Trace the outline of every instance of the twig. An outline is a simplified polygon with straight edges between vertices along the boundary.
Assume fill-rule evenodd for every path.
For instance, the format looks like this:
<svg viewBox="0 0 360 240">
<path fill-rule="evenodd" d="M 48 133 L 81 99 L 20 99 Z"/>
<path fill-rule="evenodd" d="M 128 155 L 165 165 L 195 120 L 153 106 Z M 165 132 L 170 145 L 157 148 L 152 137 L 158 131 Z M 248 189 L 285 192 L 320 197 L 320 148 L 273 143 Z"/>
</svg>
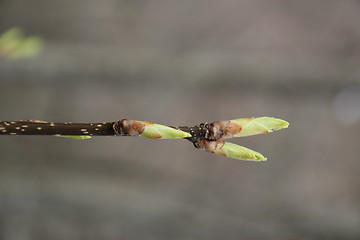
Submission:
<svg viewBox="0 0 360 240">
<path fill-rule="evenodd" d="M 264 156 L 250 149 L 223 141 L 223 139 L 267 133 L 284 128 L 288 127 L 288 123 L 280 119 L 265 117 L 259 118 L 243 118 L 232 120 L 222 121 L 218 121 L 210 123 L 204 123 L 194 126 L 181 126 L 177 127 L 171 126 L 166 126 L 145 121 L 130 120 L 124 119 L 114 122 L 90 123 L 74 123 L 68 122 L 62 123 L 48 122 L 37 120 L 0 121 L 0 135 L 49 135 L 81 139 L 91 138 L 93 136 L 141 136 L 153 139 L 186 139 L 193 143 L 196 148 L 199 148 L 218 155 L 244 160 L 261 161 L 267 160 Z"/>
</svg>

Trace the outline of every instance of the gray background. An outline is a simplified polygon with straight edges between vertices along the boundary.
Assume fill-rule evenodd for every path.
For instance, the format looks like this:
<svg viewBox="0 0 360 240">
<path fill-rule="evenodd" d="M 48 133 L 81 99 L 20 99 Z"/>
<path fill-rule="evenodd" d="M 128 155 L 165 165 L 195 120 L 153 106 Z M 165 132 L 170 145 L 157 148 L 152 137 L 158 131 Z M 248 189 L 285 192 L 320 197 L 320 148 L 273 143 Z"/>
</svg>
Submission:
<svg viewBox="0 0 360 240">
<path fill-rule="evenodd" d="M 202 122 L 256 116 L 273 116 L 288 120 L 291 128 L 271 134 L 230 140 L 263 153 L 269 160 L 264 163 L 247 162 L 219 157 L 193 148 L 188 142 L 180 140 L 154 140 L 126 137 L 100 137 L 84 141 L 51 137 L 0 137 L 0 239 L 243 239 L 360 239 L 360 231 L 359 142 L 360 124 L 360 1 L 351 0 L 288 1 L 280 0 L 164 1 L 105 0 L 99 1 L 0 0 L 0 33 L 14 26 L 21 26 L 27 33 L 41 36 L 45 42 L 44 51 L 34 59 L 14 61 L 0 60 L 0 120 L 36 119 L 52 121 L 93 122 L 114 121 L 123 118 L 143 120 L 172 125 L 194 125 Z"/>
</svg>

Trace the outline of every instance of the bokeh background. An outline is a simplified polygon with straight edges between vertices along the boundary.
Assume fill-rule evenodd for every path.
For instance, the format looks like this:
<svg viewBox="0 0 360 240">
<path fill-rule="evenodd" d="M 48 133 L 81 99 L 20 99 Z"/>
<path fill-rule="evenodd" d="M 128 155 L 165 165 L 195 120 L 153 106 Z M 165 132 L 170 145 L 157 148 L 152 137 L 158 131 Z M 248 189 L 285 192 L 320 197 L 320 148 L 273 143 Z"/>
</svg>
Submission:
<svg viewBox="0 0 360 240">
<path fill-rule="evenodd" d="M 0 33 L 18 25 L 29 35 L 39 35 L 44 41 L 43 51 L 34 58 L 20 60 L 0 59 L 0 120 L 37 119 L 51 121 L 93 122 L 114 121 L 124 118 L 150 121 L 170 125 L 194 125 L 202 122 L 256 116 L 273 116 L 288 120 L 291 128 L 270 134 L 231 140 L 263 153 L 269 160 L 263 163 L 239 161 L 220 157 L 195 149 L 186 141 L 154 140 L 126 137 L 100 137 L 84 141 L 52 137 L 30 136 L 20 137 L 0 136 L 0 239 L 12 240 L 41 239 L 188 239 L 360 239 L 360 16 L 360 2 L 355 0 L 329 0 L 307 1 L 272 0 L 172 1 L 108 0 L 96 1 L 0 0 Z"/>
</svg>

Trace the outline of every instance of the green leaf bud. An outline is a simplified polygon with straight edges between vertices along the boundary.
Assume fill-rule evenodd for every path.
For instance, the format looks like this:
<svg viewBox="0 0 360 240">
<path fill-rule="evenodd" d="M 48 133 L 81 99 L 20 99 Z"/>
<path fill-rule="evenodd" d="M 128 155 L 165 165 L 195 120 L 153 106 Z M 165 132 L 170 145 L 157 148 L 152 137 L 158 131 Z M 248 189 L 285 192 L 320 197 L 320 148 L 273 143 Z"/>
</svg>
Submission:
<svg viewBox="0 0 360 240">
<path fill-rule="evenodd" d="M 223 146 L 221 148 L 214 151 L 212 152 L 215 154 L 226 157 L 240 160 L 253 161 L 266 161 L 267 159 L 262 154 L 242 146 L 227 142 L 225 142 Z"/>
<path fill-rule="evenodd" d="M 179 139 L 188 137 L 192 137 L 189 133 L 176 129 L 163 125 L 142 121 L 143 122 L 145 126 L 144 131 L 139 135 L 147 138 L 156 139 Z"/>
</svg>

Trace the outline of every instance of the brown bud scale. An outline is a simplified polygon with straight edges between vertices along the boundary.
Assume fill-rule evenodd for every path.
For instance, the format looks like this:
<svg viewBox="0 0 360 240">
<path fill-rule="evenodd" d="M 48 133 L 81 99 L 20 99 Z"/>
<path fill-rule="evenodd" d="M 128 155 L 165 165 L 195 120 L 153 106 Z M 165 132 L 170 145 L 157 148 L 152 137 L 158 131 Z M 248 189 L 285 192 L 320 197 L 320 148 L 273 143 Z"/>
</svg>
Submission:
<svg viewBox="0 0 360 240">
<path fill-rule="evenodd" d="M 200 149 L 204 149 L 205 151 L 213 153 L 215 151 L 221 149 L 224 145 L 225 144 L 224 141 L 219 139 L 219 140 L 212 141 L 210 140 L 200 140 L 193 144 Z"/>
<path fill-rule="evenodd" d="M 120 135 L 131 136 L 137 136 L 141 134 L 144 130 L 145 129 L 145 125 L 144 123 L 140 121 L 123 119 L 122 120 L 114 123 L 113 126 L 114 131 Z"/>
<path fill-rule="evenodd" d="M 241 132 L 242 128 L 240 125 L 235 122 L 229 121 L 217 121 L 207 125 L 207 127 L 209 131 L 210 139 L 222 139 L 231 138 L 235 135 Z"/>
</svg>

